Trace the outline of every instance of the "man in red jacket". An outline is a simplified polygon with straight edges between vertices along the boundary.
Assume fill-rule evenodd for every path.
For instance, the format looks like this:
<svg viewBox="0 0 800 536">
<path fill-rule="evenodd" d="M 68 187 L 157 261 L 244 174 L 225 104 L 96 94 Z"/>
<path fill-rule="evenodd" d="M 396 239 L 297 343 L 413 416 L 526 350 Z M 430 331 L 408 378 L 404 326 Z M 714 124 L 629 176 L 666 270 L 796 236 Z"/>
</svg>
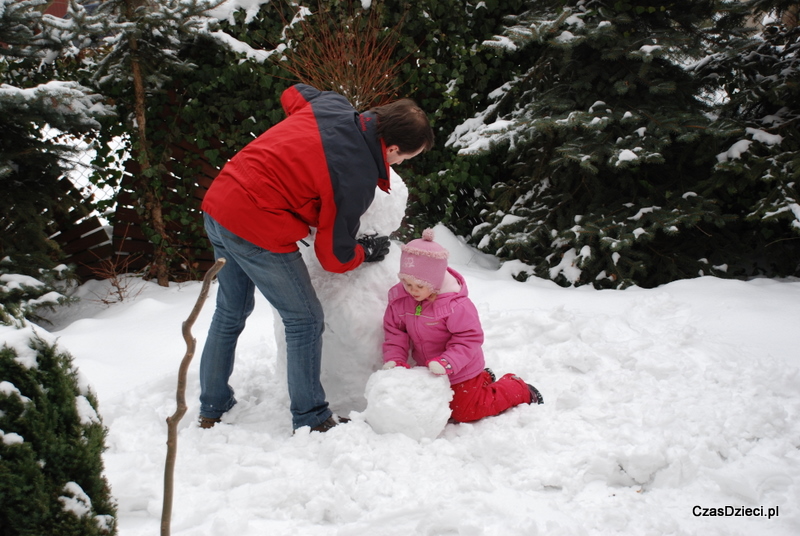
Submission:
<svg viewBox="0 0 800 536">
<path fill-rule="evenodd" d="M 381 261 L 389 250 L 389 237 L 357 236 L 360 219 L 373 200 L 376 186 L 389 192 L 389 168 L 432 148 L 433 132 L 426 114 L 407 98 L 358 114 L 343 96 L 298 83 L 285 91 L 280 100 L 288 117 L 247 145 L 226 164 L 207 192 L 202 205 L 208 237 L 214 247 L 215 257 L 228 260 L 218 275 L 219 284 L 216 308 L 202 355 L 200 367 L 200 427 L 211 428 L 236 402 L 233 389 L 228 382 L 233 370 L 236 343 L 254 306 L 254 294 L 256 287 L 280 314 L 286 334 L 288 383 L 294 430 L 303 426 L 323 432 L 338 424 L 328 406 L 320 380 L 323 312 L 297 244 L 315 228 L 314 250 L 324 270 L 342 274 L 364 263 Z"/>
</svg>

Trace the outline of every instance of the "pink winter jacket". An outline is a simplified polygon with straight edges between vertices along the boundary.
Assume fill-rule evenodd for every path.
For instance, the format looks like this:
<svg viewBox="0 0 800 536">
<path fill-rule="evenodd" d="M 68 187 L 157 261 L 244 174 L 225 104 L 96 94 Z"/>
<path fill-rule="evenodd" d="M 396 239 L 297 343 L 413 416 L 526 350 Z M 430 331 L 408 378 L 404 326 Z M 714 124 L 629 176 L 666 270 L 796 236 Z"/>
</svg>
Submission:
<svg viewBox="0 0 800 536">
<path fill-rule="evenodd" d="M 434 301 L 417 302 L 405 289 L 401 282 L 390 289 L 388 295 L 389 301 L 384 317 L 384 331 L 383 356 L 384 362 L 393 361 L 400 363 L 408 363 L 409 353 L 417 365 L 426 366 L 430 360 L 441 357 L 447 360 L 454 372 L 449 378 L 452 385 L 474 378 L 484 370 L 485 362 L 482 347 L 484 336 L 477 309 L 469 298 L 464 277 L 449 267 L 448 272 L 461 284 L 460 292 L 446 292 L 438 295 Z M 417 306 L 422 305 L 420 313 L 416 314 Z"/>
</svg>

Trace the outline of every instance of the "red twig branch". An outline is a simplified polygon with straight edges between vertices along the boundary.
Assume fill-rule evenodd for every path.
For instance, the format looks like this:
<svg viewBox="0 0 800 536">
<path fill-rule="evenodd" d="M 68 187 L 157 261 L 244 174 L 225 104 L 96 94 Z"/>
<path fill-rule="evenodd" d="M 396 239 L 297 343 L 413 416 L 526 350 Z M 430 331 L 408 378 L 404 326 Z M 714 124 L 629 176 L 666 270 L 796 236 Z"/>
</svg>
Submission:
<svg viewBox="0 0 800 536">
<path fill-rule="evenodd" d="M 392 60 L 399 41 L 402 20 L 395 28 L 387 29 L 382 26 L 381 8 L 374 2 L 368 11 L 356 10 L 350 2 L 344 12 L 337 15 L 327 12 L 320 3 L 314 22 L 305 19 L 294 28 L 295 42 L 280 65 L 302 81 L 320 89 L 335 91 L 345 96 L 356 109 L 363 110 L 391 99 L 400 87 L 397 79 L 404 60 Z"/>
</svg>

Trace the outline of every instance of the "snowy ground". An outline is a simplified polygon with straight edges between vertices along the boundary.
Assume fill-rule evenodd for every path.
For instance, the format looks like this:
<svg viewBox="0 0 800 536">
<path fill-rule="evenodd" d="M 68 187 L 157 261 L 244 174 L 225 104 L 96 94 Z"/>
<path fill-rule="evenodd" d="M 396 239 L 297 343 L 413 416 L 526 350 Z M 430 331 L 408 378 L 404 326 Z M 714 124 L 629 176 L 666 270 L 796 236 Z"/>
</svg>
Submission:
<svg viewBox="0 0 800 536">
<path fill-rule="evenodd" d="M 478 535 L 512 536 L 605 534 L 648 535 L 751 535 L 797 536 L 800 525 L 800 281 L 726 281 L 709 277 L 678 282 L 653 290 L 602 291 L 560 288 L 543 280 L 511 281 L 508 266 L 498 270 L 463 247 L 450 263 L 466 277 L 486 331 L 486 362 L 499 375 L 512 371 L 540 388 L 545 405 L 517 407 L 503 415 L 472 424 L 448 425 L 438 438 L 417 441 L 403 434 L 376 434 L 360 413 L 334 408 L 354 421 L 324 434 L 292 433 L 286 391 L 279 374 L 271 308 L 261 298 L 240 343 L 233 381 L 239 403 L 216 428 L 205 431 L 196 427 L 199 349 L 189 372 L 188 413 L 180 424 L 172 530 L 175 536 L 335 535 L 339 536 Z M 106 474 L 119 505 L 119 536 L 154 535 L 160 530 L 167 416 L 174 412 L 177 371 L 185 350 L 180 327 L 198 297 L 199 282 L 162 288 L 135 281 L 133 298 L 107 307 L 99 302 L 108 295 L 107 283 L 95 282 L 81 286 L 82 304 L 54 315 L 50 330 L 75 359 L 83 377 L 99 395 L 101 413 L 108 428 Z M 201 349 L 213 307 L 214 290 L 193 330 Z M 728 507 L 753 509 L 750 517 L 710 517 L 699 515 Z M 458 250 L 458 239 L 439 232 L 442 244 Z"/>
</svg>

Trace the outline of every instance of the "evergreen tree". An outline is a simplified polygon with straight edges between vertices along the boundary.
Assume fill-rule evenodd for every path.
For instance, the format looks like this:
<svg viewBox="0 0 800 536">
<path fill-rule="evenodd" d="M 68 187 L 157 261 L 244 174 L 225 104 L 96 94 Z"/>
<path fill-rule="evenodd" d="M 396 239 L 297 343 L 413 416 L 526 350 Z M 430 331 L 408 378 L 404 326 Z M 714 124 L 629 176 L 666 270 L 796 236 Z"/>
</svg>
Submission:
<svg viewBox="0 0 800 536">
<path fill-rule="evenodd" d="M 168 231 L 163 202 L 169 190 L 170 181 L 163 162 L 170 157 L 167 144 L 158 144 L 159 136 L 149 124 L 151 118 L 155 118 L 156 128 L 163 125 L 164 109 L 148 101 L 154 96 L 169 89 L 168 82 L 196 67 L 179 54 L 182 49 L 191 45 L 201 31 L 205 31 L 209 20 L 203 15 L 207 10 L 220 3 L 203 0 L 168 0 L 161 2 L 149 2 L 145 0 L 108 0 L 100 4 L 94 16 L 83 21 L 84 31 L 94 34 L 101 32 L 110 36 L 107 40 L 108 46 L 102 50 L 96 61 L 87 64 L 87 73 L 104 94 L 116 99 L 118 112 L 124 119 L 123 125 L 110 125 L 109 137 L 124 134 L 129 145 L 119 150 L 132 152 L 138 162 L 140 171 L 135 180 L 135 191 L 139 196 L 138 209 L 147 224 L 146 230 L 155 250 L 147 277 L 155 278 L 162 287 L 168 285 L 170 256 L 175 253 Z M 100 151 L 99 162 L 109 162 L 108 153 Z M 98 183 L 105 183 L 107 178 L 96 178 Z"/>
<path fill-rule="evenodd" d="M 722 119 L 735 118 L 744 123 L 741 135 L 729 141 L 725 151 L 720 153 L 714 171 L 705 188 L 719 192 L 718 198 L 728 212 L 739 215 L 735 224 L 741 243 L 743 273 L 748 274 L 761 273 L 772 276 L 800 275 L 800 171 L 800 29 L 797 25 L 797 4 L 772 0 L 759 0 L 750 3 L 762 31 L 753 39 L 745 40 L 714 55 L 697 67 L 697 75 L 722 82 L 728 99 L 720 111 Z"/>
<path fill-rule="evenodd" d="M 522 50 L 499 55 L 485 42 L 502 30 L 504 17 L 522 12 L 526 2 L 522 0 L 417 0 L 387 0 L 383 3 L 389 28 L 403 19 L 401 40 L 395 58 L 405 59 L 399 77 L 402 84 L 398 95 L 415 99 L 432 119 L 437 139 L 433 149 L 404 164 L 399 171 L 409 188 L 409 204 L 406 224 L 398 232 L 402 239 L 417 236 L 427 226 L 443 222 L 464 235 L 480 222 L 481 202 L 502 162 L 502 154 L 488 153 L 469 159 L 458 156 L 455 148 L 445 146 L 445 141 L 466 117 L 471 117 L 490 102 L 490 92 L 503 83 L 507 75 L 529 58 Z"/>
<path fill-rule="evenodd" d="M 175 278 L 195 275 L 194 258 L 210 249 L 199 213 L 199 202 L 195 196 L 198 168 L 210 175 L 209 168 L 221 168 L 230 157 L 255 137 L 285 117 L 279 99 L 283 90 L 291 84 L 286 71 L 268 61 L 285 32 L 285 20 L 293 17 L 292 5 L 282 2 L 269 2 L 253 9 L 233 11 L 229 20 L 219 21 L 202 14 L 212 4 L 196 2 L 172 2 L 163 6 L 149 4 L 134 9 L 133 18 L 124 11 L 128 1 L 107 2 L 99 15 L 115 23 L 107 31 L 112 32 L 121 23 L 127 34 L 114 37 L 114 48 L 101 57 L 85 66 L 86 75 L 115 101 L 122 122 L 107 121 L 101 133 L 102 144 L 94 161 L 97 171 L 92 181 L 99 186 L 120 186 L 120 171 L 127 158 L 136 158 L 140 168 L 133 194 L 138 197 L 137 209 L 144 218 L 147 238 L 158 247 L 162 262 L 150 264 L 156 271 L 149 274 L 165 282 L 165 276 Z M 138 61 L 143 84 L 138 92 L 134 90 L 134 60 Z M 109 141 L 124 138 L 125 145 L 112 152 Z M 130 46 L 133 38 L 137 41 L 137 52 Z"/>
<path fill-rule="evenodd" d="M 27 319 L 38 323 L 44 320 L 38 313 L 41 309 L 52 309 L 57 305 L 66 305 L 76 300 L 66 295 L 74 282 L 74 276 L 66 266 L 60 265 L 52 269 L 41 268 L 30 264 L 31 257 L 23 258 L 21 263 L 7 257 L 0 260 L 0 324 L 22 326 L 26 324 Z"/>
<path fill-rule="evenodd" d="M 741 34 L 746 13 L 738 2 L 711 0 L 664 3 L 657 1 L 572 0 L 528 2 L 529 11 L 513 19 L 504 34 L 493 41 L 496 47 L 530 58 L 494 92 L 494 103 L 458 129 L 448 142 L 468 153 L 490 148 L 507 156 L 503 176 L 496 176 L 483 224 L 475 228 L 473 239 L 486 252 L 532 265 L 533 273 L 565 285 L 593 284 L 598 287 L 653 286 L 679 278 L 722 272 L 729 257 L 722 242 L 731 241 L 725 227 L 729 218 L 713 196 L 705 196 L 700 186 L 708 177 L 725 138 L 730 136 L 736 125 L 712 120 L 714 84 L 694 76 L 687 67 Z"/>
<path fill-rule="evenodd" d="M 102 475 L 103 467 L 101 456 L 104 446 L 106 431 L 96 411 L 97 401 L 91 393 L 81 393 L 69 354 L 60 353 L 55 346 L 35 337 L 24 352 L 5 346 L 0 349 L 0 473 L 0 535 L 107 536 L 116 534 L 115 509 L 107 483 Z"/>
<path fill-rule="evenodd" d="M 0 115 L 3 119 L 3 127 L 0 131 L 0 182 L 3 194 L 0 199 L 0 256 L 16 253 L 36 256 L 43 265 L 58 259 L 60 253 L 56 245 L 48 239 L 48 225 L 73 211 L 85 212 L 82 198 L 69 192 L 70 182 L 63 180 L 65 171 L 71 167 L 69 156 L 73 154 L 74 138 L 90 133 L 100 126 L 96 119 L 108 113 L 97 94 L 69 79 L 68 67 L 79 50 L 77 39 L 61 21 L 49 16 L 43 16 L 39 10 L 47 0 L 0 0 Z"/>
<path fill-rule="evenodd" d="M 40 271 L 38 278 L 15 273 L 17 265 L 6 258 L 0 262 L 0 330 L 19 330 L 29 335 L 29 346 L 22 348 L 3 345 L 0 349 L 0 536 L 109 536 L 116 533 L 115 509 L 106 480 L 102 476 L 103 466 L 101 456 L 104 446 L 106 431 L 97 412 L 97 401 L 92 393 L 81 391 L 70 356 L 37 335 L 25 320 L 36 319 L 36 310 L 69 301 L 62 293 L 65 269 Z M 5 338 L 15 340 L 23 337 Z"/>
</svg>

